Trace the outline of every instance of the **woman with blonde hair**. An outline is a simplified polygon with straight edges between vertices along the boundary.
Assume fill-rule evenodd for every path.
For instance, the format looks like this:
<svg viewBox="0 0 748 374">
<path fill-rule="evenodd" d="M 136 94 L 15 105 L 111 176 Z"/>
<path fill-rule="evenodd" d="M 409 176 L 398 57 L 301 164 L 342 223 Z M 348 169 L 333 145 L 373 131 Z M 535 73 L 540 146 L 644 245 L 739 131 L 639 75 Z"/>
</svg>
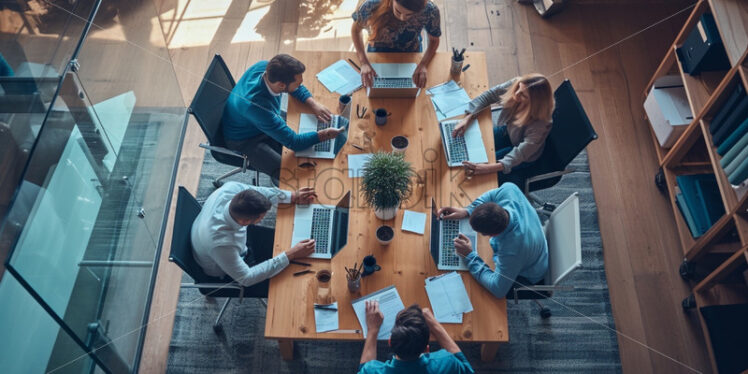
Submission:
<svg viewBox="0 0 748 374">
<path fill-rule="evenodd" d="M 551 130 L 554 105 L 553 93 L 549 82 L 546 77 L 540 74 L 527 74 L 513 79 L 489 89 L 470 102 L 466 115 L 454 129 L 452 136 L 463 135 L 468 125 L 477 117 L 478 113 L 495 102 L 503 106 L 494 128 L 494 139 L 497 163 L 493 164 L 478 164 L 467 161 L 463 162 L 467 175 L 503 172 L 507 174 L 514 170 L 531 166 L 532 162 L 538 159 L 543 151 L 546 139 Z"/>
<path fill-rule="evenodd" d="M 362 84 L 366 87 L 371 87 L 376 74 L 367 57 L 366 52 L 422 52 L 421 30 L 425 29 L 428 35 L 428 47 L 413 74 L 413 80 L 416 85 L 421 88 L 425 87 L 426 81 L 427 66 L 432 59 L 438 47 L 441 34 L 439 10 L 435 4 L 429 0 L 366 0 L 352 16 L 354 20 L 352 27 L 351 34 L 358 58 L 361 63 L 361 72 Z M 365 28 L 369 33 L 368 47 L 365 52 L 362 34 Z"/>
</svg>

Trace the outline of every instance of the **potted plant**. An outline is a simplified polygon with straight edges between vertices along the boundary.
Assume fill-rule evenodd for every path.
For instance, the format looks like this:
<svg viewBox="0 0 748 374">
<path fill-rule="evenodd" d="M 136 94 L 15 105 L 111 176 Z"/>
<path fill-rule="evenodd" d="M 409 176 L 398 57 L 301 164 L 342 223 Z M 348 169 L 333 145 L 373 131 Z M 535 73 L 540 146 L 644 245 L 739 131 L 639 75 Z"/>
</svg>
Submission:
<svg viewBox="0 0 748 374">
<path fill-rule="evenodd" d="M 412 186 L 412 177 L 414 173 L 409 162 L 405 161 L 403 153 L 393 153 L 377 152 L 371 156 L 368 162 L 364 165 L 361 186 L 363 197 L 366 203 L 375 210 L 375 215 L 382 220 L 389 220 L 395 217 L 399 205 L 402 200 L 410 195 Z"/>
<path fill-rule="evenodd" d="M 394 232 L 393 228 L 387 225 L 383 225 L 378 227 L 376 231 L 376 237 L 378 241 L 381 245 L 387 245 L 393 240 L 394 236 Z"/>
</svg>

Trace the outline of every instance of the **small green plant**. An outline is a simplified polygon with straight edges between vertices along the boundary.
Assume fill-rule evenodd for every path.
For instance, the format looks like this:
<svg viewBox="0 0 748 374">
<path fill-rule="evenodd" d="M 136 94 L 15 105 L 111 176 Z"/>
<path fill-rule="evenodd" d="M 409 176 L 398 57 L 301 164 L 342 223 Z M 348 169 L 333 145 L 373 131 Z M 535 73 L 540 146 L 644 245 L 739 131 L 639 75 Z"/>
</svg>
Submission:
<svg viewBox="0 0 748 374">
<path fill-rule="evenodd" d="M 364 165 L 362 182 L 361 183 L 362 192 L 365 202 L 372 207 L 382 209 L 396 207 L 399 203 L 410 195 L 412 186 L 411 178 L 414 174 L 410 163 L 404 160 L 404 155 L 401 153 L 395 153 L 377 152 L 371 156 L 368 162 Z"/>
</svg>

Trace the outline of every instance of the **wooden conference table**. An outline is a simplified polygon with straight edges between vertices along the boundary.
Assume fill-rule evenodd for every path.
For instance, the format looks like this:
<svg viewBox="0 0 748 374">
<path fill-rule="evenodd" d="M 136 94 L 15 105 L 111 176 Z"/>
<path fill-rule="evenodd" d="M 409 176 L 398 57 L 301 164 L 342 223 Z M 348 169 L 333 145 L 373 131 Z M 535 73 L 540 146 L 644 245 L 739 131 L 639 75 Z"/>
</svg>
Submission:
<svg viewBox="0 0 748 374">
<path fill-rule="evenodd" d="M 417 303 L 422 307 L 431 307 L 423 284 L 425 278 L 445 272 L 437 270 L 429 251 L 430 217 L 426 223 L 426 236 L 400 230 L 404 209 L 430 214 L 432 196 L 438 206 L 466 206 L 484 192 L 497 187 L 496 175 L 490 174 L 466 179 L 462 168 L 447 168 L 435 113 L 429 98 L 423 90 L 416 99 L 369 99 L 362 88 L 354 93 L 348 141 L 334 160 L 315 159 L 317 166 L 313 169 L 298 167 L 302 160 L 295 157 L 292 151 L 284 148 L 280 187 L 286 189 L 315 186 L 320 204 L 335 205 L 347 191 L 351 190 L 351 205 L 347 245 L 332 260 L 306 259 L 313 271 L 328 269 L 332 271 L 331 293 L 339 308 L 339 329 L 344 330 L 361 329 L 351 304 L 352 300 L 394 284 L 405 306 Z M 363 340 L 363 333 L 339 332 L 316 333 L 313 306 L 317 292 L 317 281 L 313 273 L 293 277 L 293 273 L 308 268 L 292 264 L 286 270 L 271 279 L 268 299 L 265 338 L 278 340 L 283 359 L 293 359 L 293 341 L 298 340 Z M 394 220 L 383 222 L 375 217 L 373 210 L 364 204 L 360 195 L 360 178 L 349 179 L 347 168 L 349 154 L 371 153 L 378 150 L 391 151 L 390 141 L 396 135 L 405 135 L 410 141 L 404 156 L 421 178 L 414 178 L 413 193 L 408 201 L 403 202 Z M 474 311 L 464 315 L 463 324 L 443 324 L 455 341 L 483 343 L 480 355 L 484 361 L 492 360 L 500 344 L 509 339 L 505 299 L 497 299 L 475 281 L 469 272 L 461 272 Z M 452 79 L 460 81 L 470 96 L 475 97 L 488 88 L 485 54 L 479 52 L 469 52 L 464 63 L 472 66 L 459 77 L 452 77 L 449 72 L 451 53 L 437 53 L 428 68 L 427 88 Z M 306 65 L 304 85 L 314 94 L 315 99 L 335 112 L 339 95 L 328 91 L 315 77 L 317 73 L 338 60 L 350 58 L 357 62 L 354 52 L 295 52 L 295 56 Z M 370 254 L 375 256 L 382 270 L 362 279 L 360 292 L 352 295 L 347 288 L 344 266 L 350 267 Z M 293 225 L 294 207 L 280 205 L 277 215 L 274 250 L 276 255 L 290 248 Z M 490 111 L 484 111 L 478 119 L 490 162 L 495 162 Z M 368 56 L 374 62 L 419 62 L 421 54 L 393 54 L 375 53 Z M 300 113 L 312 111 L 291 97 L 288 110 L 288 125 L 297 130 Z M 379 245 L 374 230 L 384 222 L 395 229 L 395 239 L 387 246 Z M 384 107 L 392 114 L 385 126 L 377 127 L 374 123 L 373 109 Z M 479 236 L 479 254 L 493 268 L 492 253 L 487 238 Z M 365 118 L 357 119 L 356 104 L 368 107 Z M 351 144 L 362 146 L 364 151 L 355 148 Z"/>
</svg>

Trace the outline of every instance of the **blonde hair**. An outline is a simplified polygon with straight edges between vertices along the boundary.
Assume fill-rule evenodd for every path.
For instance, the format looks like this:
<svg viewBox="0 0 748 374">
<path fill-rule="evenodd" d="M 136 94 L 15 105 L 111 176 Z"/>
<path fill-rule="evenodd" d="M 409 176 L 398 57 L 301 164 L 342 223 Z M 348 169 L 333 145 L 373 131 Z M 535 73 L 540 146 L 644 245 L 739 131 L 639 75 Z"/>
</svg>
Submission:
<svg viewBox="0 0 748 374">
<path fill-rule="evenodd" d="M 541 74 L 534 73 L 518 77 L 508 89 L 501 97 L 501 104 L 505 110 L 515 111 L 519 103 L 514 98 L 515 94 L 519 88 L 520 83 L 524 83 L 526 87 L 529 100 L 529 104 L 527 108 L 519 113 L 515 113 L 512 119 L 512 123 L 516 125 L 521 126 L 526 124 L 533 120 L 540 120 L 551 123 L 554 106 L 554 100 L 552 90 L 549 82 L 546 77 Z"/>
</svg>

